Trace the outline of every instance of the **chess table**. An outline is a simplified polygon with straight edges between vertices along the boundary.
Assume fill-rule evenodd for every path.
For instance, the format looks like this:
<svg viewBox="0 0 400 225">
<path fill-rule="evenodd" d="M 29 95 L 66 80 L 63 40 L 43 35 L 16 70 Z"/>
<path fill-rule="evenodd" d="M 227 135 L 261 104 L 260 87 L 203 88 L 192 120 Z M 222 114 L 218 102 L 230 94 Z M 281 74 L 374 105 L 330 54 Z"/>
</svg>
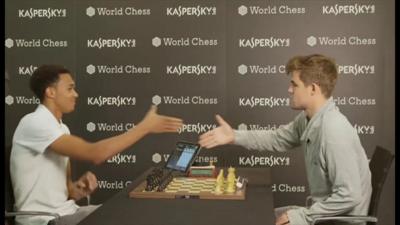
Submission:
<svg viewBox="0 0 400 225">
<path fill-rule="evenodd" d="M 275 219 L 274 216 L 273 197 L 271 186 L 271 181 L 270 168 L 237 168 L 237 175 L 246 177 L 249 181 L 246 188 L 246 199 L 237 201 L 221 200 L 182 199 L 152 198 L 133 198 L 128 195 L 145 180 L 152 167 L 137 178 L 128 186 L 106 201 L 96 210 L 78 224 L 79 225 L 142 225 L 241 225 L 274 224 Z"/>
<path fill-rule="evenodd" d="M 145 191 L 146 181 L 144 181 L 133 190 L 129 194 L 130 197 L 135 198 L 187 198 L 208 199 L 231 200 L 245 200 L 246 186 L 241 189 L 236 188 L 236 191 L 233 193 L 228 193 L 223 189 L 221 194 L 217 194 L 214 190 L 216 185 L 216 178 L 185 177 L 175 177 L 162 192 L 152 191 Z M 226 180 L 223 186 L 226 187 Z"/>
</svg>

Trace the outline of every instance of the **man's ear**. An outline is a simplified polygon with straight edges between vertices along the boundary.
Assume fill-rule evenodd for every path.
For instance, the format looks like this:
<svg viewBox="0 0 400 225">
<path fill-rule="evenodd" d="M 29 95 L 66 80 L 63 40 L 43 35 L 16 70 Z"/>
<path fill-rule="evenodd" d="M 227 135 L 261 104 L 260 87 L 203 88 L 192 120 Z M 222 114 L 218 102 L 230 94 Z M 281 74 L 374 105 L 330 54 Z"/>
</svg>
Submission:
<svg viewBox="0 0 400 225">
<path fill-rule="evenodd" d="M 311 89 L 312 93 L 310 94 L 314 95 L 317 94 L 321 92 L 320 87 L 317 83 L 312 83 L 311 85 Z"/>
<path fill-rule="evenodd" d="M 48 98 L 54 98 L 55 96 L 55 88 L 51 86 L 50 86 L 46 88 L 45 92 L 45 96 Z"/>
</svg>

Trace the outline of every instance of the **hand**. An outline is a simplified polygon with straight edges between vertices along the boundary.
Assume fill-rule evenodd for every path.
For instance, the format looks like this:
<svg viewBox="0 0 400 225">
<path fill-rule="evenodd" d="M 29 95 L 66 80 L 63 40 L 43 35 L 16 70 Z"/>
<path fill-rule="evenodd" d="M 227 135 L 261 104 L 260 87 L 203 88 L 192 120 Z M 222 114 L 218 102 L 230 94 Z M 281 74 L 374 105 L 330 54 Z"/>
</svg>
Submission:
<svg viewBox="0 0 400 225">
<path fill-rule="evenodd" d="M 69 188 L 69 193 L 70 197 L 77 201 L 84 197 L 88 196 L 96 190 L 98 186 L 97 179 L 95 175 L 92 172 L 88 171 L 83 175 L 76 181 L 72 183 Z"/>
<path fill-rule="evenodd" d="M 147 113 L 143 120 L 138 124 L 138 126 L 143 128 L 146 132 L 152 133 L 173 132 L 178 132 L 179 128 L 183 125 L 183 121 L 179 118 L 165 116 L 157 114 L 157 107 L 153 104 L 150 109 Z"/>
<path fill-rule="evenodd" d="M 218 115 L 216 115 L 216 119 L 219 125 L 218 127 L 201 135 L 200 137 L 199 144 L 203 147 L 208 148 L 212 148 L 221 145 L 232 143 L 234 140 L 234 132 L 230 125 L 225 121 L 224 121 L 222 117 Z"/>
<path fill-rule="evenodd" d="M 289 219 L 286 212 L 282 214 L 276 219 L 276 225 L 290 225 Z"/>
</svg>

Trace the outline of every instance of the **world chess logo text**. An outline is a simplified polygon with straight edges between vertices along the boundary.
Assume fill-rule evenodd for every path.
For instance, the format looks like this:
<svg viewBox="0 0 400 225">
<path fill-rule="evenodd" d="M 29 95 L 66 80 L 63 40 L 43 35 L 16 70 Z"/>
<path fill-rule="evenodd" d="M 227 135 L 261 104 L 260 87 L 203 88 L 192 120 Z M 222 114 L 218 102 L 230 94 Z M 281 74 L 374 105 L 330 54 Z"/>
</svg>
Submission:
<svg viewBox="0 0 400 225">
<path fill-rule="evenodd" d="M 159 37 L 155 37 L 152 39 L 152 43 L 154 47 L 158 47 L 162 45 L 166 46 L 167 47 L 187 47 L 192 46 L 196 47 L 209 46 L 217 46 L 218 44 L 218 40 L 216 39 L 210 39 L 198 37 L 184 37 L 180 38 L 166 37 L 161 38 Z"/>
<path fill-rule="evenodd" d="M 87 97 L 87 105 L 92 106 L 96 106 L 100 107 L 105 106 L 114 106 L 118 107 L 123 106 L 132 106 L 136 105 L 136 97 L 127 97 L 121 96 L 117 95 L 119 96 L 103 96 L 91 97 Z"/>
<path fill-rule="evenodd" d="M 250 49 L 257 48 L 271 48 L 286 47 L 290 47 L 290 39 L 288 38 L 280 38 L 274 37 L 270 36 L 272 37 L 262 38 L 257 38 L 253 37 L 249 38 L 242 38 L 238 40 L 238 46 L 242 48 L 252 48 Z"/>
<path fill-rule="evenodd" d="M 199 65 L 201 64 L 193 65 L 185 65 L 179 64 L 177 65 L 170 65 L 166 66 L 166 74 L 169 75 L 175 75 L 179 76 L 186 75 L 194 75 L 198 76 L 203 75 L 212 75 L 216 74 L 217 68 L 215 65 Z"/>
<path fill-rule="evenodd" d="M 19 9 L 18 12 L 18 17 L 21 18 L 35 19 L 36 18 L 43 18 L 50 19 L 60 17 L 67 17 L 67 10 L 64 8 L 52 8 L 48 7 L 50 8 L 39 8 Z"/>
<path fill-rule="evenodd" d="M 376 99 L 374 98 L 362 98 L 354 96 L 349 97 L 345 96 L 341 97 L 337 97 L 333 98 L 334 101 L 336 105 L 345 105 L 364 106 L 372 106 L 376 105 Z"/>
<path fill-rule="evenodd" d="M 253 166 L 266 166 L 270 167 L 275 166 L 289 166 L 290 164 L 290 158 L 288 157 L 284 157 L 268 156 L 264 157 L 251 155 L 252 156 L 249 156 L 239 157 L 239 165 L 255 167 Z"/>
<path fill-rule="evenodd" d="M 354 127 L 359 135 L 371 135 L 375 133 L 375 126 L 373 125 L 368 125 L 354 124 Z"/>
<path fill-rule="evenodd" d="M 272 192 L 290 193 L 303 193 L 307 190 L 306 189 L 304 185 L 299 185 L 281 184 L 272 184 L 271 189 L 272 187 Z"/>
<path fill-rule="evenodd" d="M 313 47 L 314 46 L 318 43 L 322 46 L 344 46 L 348 45 L 353 46 L 368 46 L 375 45 L 376 43 L 376 39 L 374 38 L 370 38 L 355 36 L 346 37 L 344 36 L 338 37 L 334 37 L 322 36 L 317 38 L 313 36 L 311 36 L 307 38 L 307 43 L 308 45 Z"/>
<path fill-rule="evenodd" d="M 179 105 L 191 105 L 189 104 L 198 105 L 214 105 L 218 104 L 218 98 L 214 98 L 199 96 L 178 96 L 180 97 L 172 96 L 164 96 L 155 95 L 152 99 L 153 104 L 158 105 L 162 103 L 164 104 Z"/>
<path fill-rule="evenodd" d="M 241 97 L 237 100 L 239 100 L 239 106 L 244 107 L 251 107 L 249 108 L 258 107 L 268 107 L 272 108 L 274 107 L 289 106 L 289 98 L 283 98 L 271 96 L 269 97 L 257 97 L 251 96 L 253 97 Z"/>
<path fill-rule="evenodd" d="M 131 181 L 115 180 L 116 181 L 99 180 L 98 181 L 98 188 L 100 189 L 115 190 L 122 189 L 126 187 L 131 184 Z"/>
<path fill-rule="evenodd" d="M 18 70 L 18 75 L 26 75 L 30 76 L 34 73 L 33 72 L 39 67 L 35 65 L 30 65 L 26 66 L 18 66 L 17 72 Z"/>
<path fill-rule="evenodd" d="M 93 123 L 95 122 L 90 122 L 86 124 L 86 130 L 90 132 L 98 131 L 99 132 L 122 132 L 127 131 L 135 126 L 134 123 L 113 123 L 101 122 Z"/>
<path fill-rule="evenodd" d="M 40 104 L 40 99 L 34 96 L 30 97 L 22 96 L 15 96 L 9 95 L 5 97 L 5 103 L 8 105 L 18 104 L 21 105 L 35 105 Z"/>
<path fill-rule="evenodd" d="M 147 74 L 151 73 L 151 67 L 147 67 L 132 65 L 93 65 L 91 64 L 86 67 L 86 72 L 89 74 L 100 74 L 98 75 L 107 74 Z"/>
<path fill-rule="evenodd" d="M 56 40 L 48 38 L 44 39 L 14 39 L 8 38 L 5 43 L 5 46 L 8 48 L 14 47 L 29 48 L 41 48 L 39 47 L 48 48 L 61 48 L 68 47 L 68 41 L 64 40 Z"/>
<path fill-rule="evenodd" d="M 217 13 L 217 8 L 214 6 L 199 6 L 201 5 L 187 7 L 179 5 L 180 6 L 174 7 L 167 7 L 166 10 L 166 15 L 169 16 L 174 16 L 178 17 L 189 16 L 195 17 L 206 16 L 215 16 Z"/>
<path fill-rule="evenodd" d="M 211 163 L 209 162 L 217 163 L 218 161 L 218 157 L 216 156 L 196 156 L 195 161 L 193 162 L 200 163 Z M 164 154 L 156 153 L 152 155 L 152 160 L 154 163 L 167 162 L 170 155 L 171 154 Z"/>
<path fill-rule="evenodd" d="M 272 74 L 272 75 L 285 74 L 286 72 L 286 70 L 285 65 L 246 65 L 242 64 L 238 66 L 238 73 L 242 75 L 251 74 L 269 75 Z"/>
<path fill-rule="evenodd" d="M 86 15 L 90 17 L 97 16 L 146 16 L 151 15 L 151 9 L 145 8 L 125 7 L 116 7 L 112 8 L 102 7 L 97 7 L 95 8 L 91 6 L 86 9 Z"/>
<path fill-rule="evenodd" d="M 245 7 L 247 6 L 242 6 L 238 8 L 238 13 L 243 16 L 247 14 L 248 13 L 250 13 L 250 15 L 278 15 L 276 14 L 286 15 L 305 14 L 306 12 L 306 8 L 302 7 L 291 7 L 287 5 L 279 5 L 281 6 L 274 5 L 270 5 L 266 7 L 256 6 L 251 6 Z"/>
<path fill-rule="evenodd" d="M 271 124 L 268 124 L 263 126 L 259 124 L 248 124 L 242 123 L 238 125 L 238 130 L 275 130 L 279 128 L 284 125 Z"/>
<path fill-rule="evenodd" d="M 375 12 L 375 5 L 371 4 L 371 5 L 362 4 L 354 3 L 356 4 L 346 5 L 337 4 L 333 5 L 328 5 L 322 6 L 322 14 L 325 15 L 336 15 L 334 16 L 343 15 L 353 15 L 358 16 L 356 15 L 374 14 Z"/>
<path fill-rule="evenodd" d="M 217 127 L 217 125 L 215 124 L 206 124 L 197 123 L 193 124 L 183 124 L 181 128 L 179 128 L 178 133 L 198 133 L 196 134 L 204 133 Z"/>
<path fill-rule="evenodd" d="M 107 163 L 114 164 L 118 164 L 116 165 L 123 164 L 132 164 L 136 163 L 136 155 L 130 154 L 123 154 L 117 153 L 119 154 L 115 155 L 111 158 L 106 161 Z"/>
<path fill-rule="evenodd" d="M 352 65 L 338 65 L 338 73 L 344 75 L 355 75 L 353 76 L 364 75 L 375 74 L 375 65 L 363 65 L 356 64 Z"/>
<path fill-rule="evenodd" d="M 119 38 L 113 39 L 101 38 L 101 37 L 97 39 L 88 39 L 87 42 L 87 47 L 90 48 L 96 48 L 100 49 L 105 48 L 113 48 L 117 49 L 124 48 L 132 48 L 136 47 L 136 40 L 134 39 L 127 39 Z"/>
</svg>

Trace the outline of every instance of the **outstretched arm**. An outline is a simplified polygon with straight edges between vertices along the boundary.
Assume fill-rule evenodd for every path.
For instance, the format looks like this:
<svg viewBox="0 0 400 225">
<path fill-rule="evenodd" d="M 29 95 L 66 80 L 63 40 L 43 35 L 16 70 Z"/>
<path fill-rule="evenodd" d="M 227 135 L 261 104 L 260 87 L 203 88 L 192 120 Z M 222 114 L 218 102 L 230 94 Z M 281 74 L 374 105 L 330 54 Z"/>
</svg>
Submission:
<svg viewBox="0 0 400 225">
<path fill-rule="evenodd" d="M 178 118 L 165 116 L 157 114 L 157 110 L 156 106 L 152 106 L 142 121 L 135 127 L 122 134 L 98 141 L 99 142 L 92 143 L 88 142 L 81 138 L 73 135 L 62 135 L 51 144 L 50 148 L 57 153 L 68 156 L 75 159 L 90 161 L 96 164 L 99 164 L 116 154 L 122 151 L 135 143 L 148 134 L 152 133 L 175 132 L 182 126 L 182 120 Z"/>
</svg>

